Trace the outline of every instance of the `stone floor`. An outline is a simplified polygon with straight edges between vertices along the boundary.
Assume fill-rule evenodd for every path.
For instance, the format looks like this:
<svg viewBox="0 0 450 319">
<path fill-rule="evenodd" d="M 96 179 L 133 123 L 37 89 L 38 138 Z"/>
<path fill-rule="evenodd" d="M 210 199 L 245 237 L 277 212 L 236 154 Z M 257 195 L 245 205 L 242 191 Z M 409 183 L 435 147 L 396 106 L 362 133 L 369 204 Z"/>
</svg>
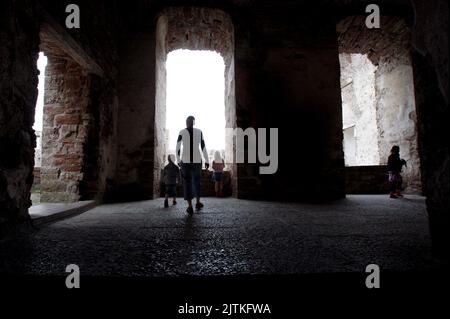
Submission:
<svg viewBox="0 0 450 319">
<path fill-rule="evenodd" d="M 91 200 L 89 201 L 81 201 L 70 203 L 43 203 L 32 205 L 29 209 L 29 214 L 32 220 L 34 225 L 40 225 L 54 221 L 62 219 L 73 215 L 80 214 L 89 210 L 96 206 L 95 201 Z"/>
<path fill-rule="evenodd" d="M 31 199 L 33 207 L 34 205 L 38 205 L 40 204 L 40 200 L 41 196 L 40 192 L 32 192 L 31 195 Z"/>
<path fill-rule="evenodd" d="M 179 199 L 179 205 L 163 208 L 163 199 L 129 203 L 102 205 L 80 215 L 39 228 L 30 236 L 3 243 L 0 247 L 0 271 L 4 273 L 42 275 L 64 275 L 66 264 L 77 264 L 84 275 L 100 276 L 167 277 L 186 275 L 308 274 L 319 273 L 362 272 L 369 263 L 379 264 L 380 268 L 395 271 L 426 271 L 435 267 L 430 254 L 430 242 L 424 198 L 410 195 L 403 199 L 390 199 L 383 195 L 350 195 L 345 199 L 323 205 L 240 200 L 229 198 L 204 198 L 205 208 L 191 217 L 184 213 L 185 203 Z"/>
</svg>

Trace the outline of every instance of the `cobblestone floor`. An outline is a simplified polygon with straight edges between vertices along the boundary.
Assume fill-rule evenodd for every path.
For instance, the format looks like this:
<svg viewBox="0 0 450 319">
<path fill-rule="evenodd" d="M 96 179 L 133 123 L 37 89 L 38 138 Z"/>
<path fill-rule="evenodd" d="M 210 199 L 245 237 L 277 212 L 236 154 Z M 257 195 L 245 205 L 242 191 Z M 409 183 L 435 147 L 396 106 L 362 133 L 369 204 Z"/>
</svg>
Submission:
<svg viewBox="0 0 450 319">
<path fill-rule="evenodd" d="M 101 276 L 164 277 L 188 275 L 308 274 L 313 273 L 362 272 L 369 263 L 377 263 L 381 268 L 396 271 L 416 271 L 429 270 L 434 267 L 430 251 L 431 245 L 423 196 L 409 196 L 397 200 L 377 195 L 354 195 L 330 204 L 279 203 L 247 200 L 204 198 L 205 208 L 191 217 L 185 214 L 185 203 L 179 198 L 179 205 L 163 208 L 163 199 L 129 203 L 102 205 L 80 215 L 45 226 L 25 238 L 2 243 L 0 249 L 0 266 L 3 273 L 42 275 L 64 275 L 66 264 L 77 264 L 84 275 Z"/>
</svg>

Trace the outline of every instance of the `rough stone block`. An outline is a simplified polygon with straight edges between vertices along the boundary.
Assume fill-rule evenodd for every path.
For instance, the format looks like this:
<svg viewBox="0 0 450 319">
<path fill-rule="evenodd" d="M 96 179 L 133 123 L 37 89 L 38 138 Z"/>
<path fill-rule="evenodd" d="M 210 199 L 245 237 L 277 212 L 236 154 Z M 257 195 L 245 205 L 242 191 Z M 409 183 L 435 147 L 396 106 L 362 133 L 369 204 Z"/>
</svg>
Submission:
<svg viewBox="0 0 450 319">
<path fill-rule="evenodd" d="M 80 124 L 81 120 L 79 115 L 65 114 L 59 114 L 55 116 L 55 121 L 54 119 L 55 125 L 61 125 L 65 124 L 70 125 Z"/>
</svg>

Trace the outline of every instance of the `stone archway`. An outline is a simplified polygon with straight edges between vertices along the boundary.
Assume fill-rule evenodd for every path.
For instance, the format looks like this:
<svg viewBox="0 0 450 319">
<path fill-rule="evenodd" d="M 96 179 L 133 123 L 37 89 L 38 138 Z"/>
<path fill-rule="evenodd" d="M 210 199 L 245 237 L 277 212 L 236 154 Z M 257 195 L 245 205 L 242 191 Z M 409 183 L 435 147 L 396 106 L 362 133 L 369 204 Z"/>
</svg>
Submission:
<svg viewBox="0 0 450 319">
<path fill-rule="evenodd" d="M 224 95 L 226 128 L 236 128 L 236 113 L 234 67 L 234 31 L 231 19 L 224 11 L 216 9 L 191 7 L 171 7 L 163 10 L 157 20 L 156 43 L 156 69 L 155 118 L 154 141 L 155 145 L 154 152 L 154 172 L 153 187 L 155 194 L 159 191 L 160 169 L 164 166 L 166 149 L 165 140 L 166 104 L 166 59 L 169 52 L 179 49 L 200 50 L 209 50 L 218 52 L 224 58 L 225 68 L 224 74 L 225 80 L 225 90 Z M 232 190 L 236 192 L 237 172 L 233 159 L 234 151 L 232 136 L 226 136 L 225 154 L 227 163 L 230 163 L 232 178 Z"/>
<path fill-rule="evenodd" d="M 413 69 L 411 55 L 411 29 L 402 17 L 382 17 L 383 28 L 375 30 L 360 27 L 364 24 L 365 16 L 349 16 L 340 21 L 337 26 L 340 58 L 344 141 L 348 193 L 384 193 L 388 190 L 385 176 L 387 160 L 392 145 L 400 145 L 402 158 L 407 160 L 408 165 L 403 171 L 405 192 L 421 194 L 421 166 L 418 149 L 417 118 L 414 91 Z M 353 155 L 349 156 L 349 150 L 353 150 Z M 345 131 L 351 131 L 350 135 Z"/>
</svg>

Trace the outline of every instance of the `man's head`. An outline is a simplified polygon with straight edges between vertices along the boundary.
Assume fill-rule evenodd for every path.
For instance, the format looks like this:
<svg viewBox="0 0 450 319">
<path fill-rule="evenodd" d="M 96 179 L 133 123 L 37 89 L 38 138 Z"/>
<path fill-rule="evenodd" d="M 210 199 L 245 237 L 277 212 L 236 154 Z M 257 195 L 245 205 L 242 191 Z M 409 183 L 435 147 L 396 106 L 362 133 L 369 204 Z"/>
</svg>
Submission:
<svg viewBox="0 0 450 319">
<path fill-rule="evenodd" d="M 191 128 L 193 127 L 195 122 L 195 118 L 192 116 L 188 116 L 186 120 L 186 124 L 187 128 Z"/>
</svg>

